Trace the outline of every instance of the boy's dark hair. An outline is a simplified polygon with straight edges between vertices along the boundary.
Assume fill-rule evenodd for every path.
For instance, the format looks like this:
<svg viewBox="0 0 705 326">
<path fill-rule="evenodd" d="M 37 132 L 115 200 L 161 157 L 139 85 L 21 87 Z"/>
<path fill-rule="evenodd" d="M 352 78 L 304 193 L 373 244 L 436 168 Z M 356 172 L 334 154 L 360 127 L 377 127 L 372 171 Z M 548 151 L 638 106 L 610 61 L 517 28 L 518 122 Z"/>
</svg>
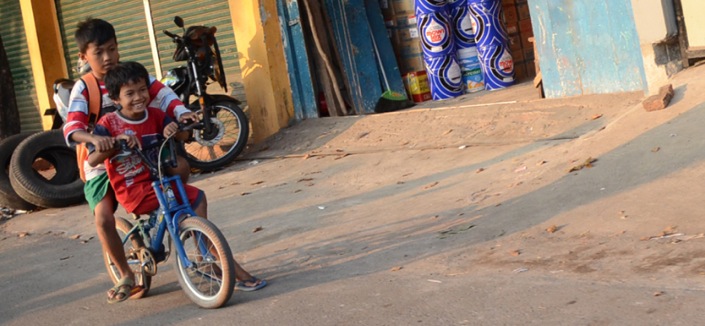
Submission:
<svg viewBox="0 0 705 326">
<path fill-rule="evenodd" d="M 146 85 L 149 86 L 149 76 L 145 67 L 141 64 L 137 62 L 121 62 L 107 72 L 104 78 L 104 83 L 110 98 L 116 101 L 119 97 L 121 87 L 130 83 L 135 83 L 144 80 Z"/>
<path fill-rule="evenodd" d="M 114 27 L 105 20 L 90 17 L 83 21 L 78 23 L 76 32 L 75 33 L 75 38 L 80 52 L 83 53 L 87 50 L 89 43 L 93 43 L 98 46 L 102 45 L 114 38 L 117 43 L 117 39 Z"/>
</svg>

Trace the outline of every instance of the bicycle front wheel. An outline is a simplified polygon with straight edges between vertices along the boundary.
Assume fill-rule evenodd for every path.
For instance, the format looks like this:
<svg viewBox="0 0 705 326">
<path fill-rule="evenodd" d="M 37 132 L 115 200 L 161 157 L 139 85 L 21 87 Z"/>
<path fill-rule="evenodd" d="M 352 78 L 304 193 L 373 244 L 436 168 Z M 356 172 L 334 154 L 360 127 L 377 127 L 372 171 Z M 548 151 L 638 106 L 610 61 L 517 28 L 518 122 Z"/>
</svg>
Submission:
<svg viewBox="0 0 705 326">
<path fill-rule="evenodd" d="M 227 241 L 217 227 L 209 221 L 200 217 L 188 217 L 179 223 L 179 237 L 185 253 L 192 264 L 188 267 L 184 267 L 182 258 L 177 254 L 175 260 L 178 280 L 186 295 L 196 304 L 204 308 L 218 308 L 225 304 L 230 298 L 234 290 L 235 273 L 233 256 Z"/>
<path fill-rule="evenodd" d="M 139 255 L 139 250 L 145 247 L 142 237 L 138 233 L 133 233 L 123 247 L 127 261 L 135 276 L 135 285 L 142 287 L 142 290 L 129 296 L 132 299 L 138 299 L 146 296 L 151 286 L 151 275 L 143 271 Z M 114 284 L 118 283 L 121 277 L 120 273 L 115 264 L 112 260 L 107 251 L 103 251 L 104 262 L 109 276 Z M 132 230 L 133 226 L 130 222 L 123 218 L 115 217 L 116 227 L 118 235 L 121 240 L 125 239 L 126 235 Z"/>
</svg>

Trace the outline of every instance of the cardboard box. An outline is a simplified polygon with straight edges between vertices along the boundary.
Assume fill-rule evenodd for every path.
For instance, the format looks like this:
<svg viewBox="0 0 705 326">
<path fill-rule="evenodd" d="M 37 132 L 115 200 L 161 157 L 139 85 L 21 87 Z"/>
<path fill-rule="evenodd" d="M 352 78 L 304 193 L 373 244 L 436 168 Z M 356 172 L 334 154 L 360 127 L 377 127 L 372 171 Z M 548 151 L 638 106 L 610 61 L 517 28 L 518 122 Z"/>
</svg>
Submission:
<svg viewBox="0 0 705 326">
<path fill-rule="evenodd" d="M 394 23 L 396 27 L 401 28 L 412 27 L 417 28 L 417 20 L 416 16 L 412 14 L 413 15 L 396 15 L 394 18 Z"/>
<path fill-rule="evenodd" d="M 415 13 L 415 9 L 414 0 L 390 0 L 395 15 L 414 15 Z"/>
<path fill-rule="evenodd" d="M 405 28 L 399 28 L 394 31 L 396 35 L 396 41 L 397 45 L 400 49 L 405 48 L 410 48 L 414 49 L 418 48 L 418 51 L 399 51 L 402 53 L 422 53 L 421 42 L 419 37 L 418 30 L 414 27 L 407 27 Z"/>
<path fill-rule="evenodd" d="M 391 0 L 379 0 L 379 4 L 382 12 L 382 14 L 385 20 L 392 18 L 395 14 L 391 3 Z"/>
<path fill-rule="evenodd" d="M 506 5 L 501 9 L 503 10 L 504 20 L 505 23 L 511 22 L 515 22 L 519 20 L 517 11 L 514 5 Z"/>
<path fill-rule="evenodd" d="M 398 59 L 398 64 L 400 71 L 402 75 L 412 72 L 421 71 L 425 71 L 425 65 L 422 54 L 412 55 L 411 53 L 406 55 L 401 55 Z"/>
<path fill-rule="evenodd" d="M 520 20 L 518 24 L 519 26 L 519 32 L 522 33 L 528 33 L 532 35 L 534 35 L 532 26 L 531 19 L 522 19 L 524 20 Z"/>
<path fill-rule="evenodd" d="M 514 34 L 519 33 L 519 30 L 518 21 L 514 21 L 516 22 L 506 22 L 505 24 L 505 28 L 507 32 L 507 34 Z"/>
<path fill-rule="evenodd" d="M 525 4 L 517 4 L 516 6 L 516 10 L 518 14 L 519 20 L 528 19 L 530 19 L 530 12 L 529 7 L 527 3 L 523 3 Z"/>
</svg>

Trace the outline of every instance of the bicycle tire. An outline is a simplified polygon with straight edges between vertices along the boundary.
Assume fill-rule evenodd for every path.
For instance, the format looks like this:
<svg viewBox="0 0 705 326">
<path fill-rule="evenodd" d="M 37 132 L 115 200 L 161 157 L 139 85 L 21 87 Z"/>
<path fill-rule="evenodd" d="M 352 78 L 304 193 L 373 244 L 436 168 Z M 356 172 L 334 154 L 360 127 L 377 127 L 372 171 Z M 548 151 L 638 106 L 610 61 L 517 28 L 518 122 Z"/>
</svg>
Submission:
<svg viewBox="0 0 705 326">
<path fill-rule="evenodd" d="M 249 123 L 247 117 L 240 107 L 233 101 L 222 100 L 216 102 L 208 108 L 213 111 L 214 115 L 210 118 L 214 125 L 214 130 L 208 134 L 202 130 L 194 130 L 191 139 L 185 142 L 179 142 L 180 153 L 185 153 L 186 159 L 192 168 L 196 168 L 206 172 L 216 170 L 225 166 L 234 160 L 244 149 L 247 143 L 249 136 Z"/>
<path fill-rule="evenodd" d="M 179 223 L 179 238 L 189 260 L 195 263 L 195 267 L 184 267 L 180 257 L 177 253 L 175 261 L 178 281 L 188 297 L 200 307 L 211 309 L 223 306 L 231 298 L 234 288 L 235 277 L 234 260 L 231 251 L 226 239 L 215 225 L 206 219 L 194 216 L 186 218 Z M 197 242 L 206 245 L 208 249 L 208 253 L 204 255 L 199 250 Z M 209 257 L 213 254 L 217 257 Z"/>
<path fill-rule="evenodd" d="M 131 295 L 129 299 L 138 299 L 147 295 L 151 286 L 151 275 L 143 272 L 140 265 L 130 264 L 135 275 L 135 286 L 142 286 L 142 290 Z M 131 237 L 131 241 L 125 243 L 123 247 L 126 253 L 127 260 L 134 259 L 138 259 L 137 254 L 135 253 L 130 254 L 131 250 L 130 249 L 144 248 L 144 242 L 141 236 L 134 234 Z M 115 284 L 120 281 L 121 276 L 108 254 L 107 251 L 103 251 L 103 256 L 106 269 L 111 281 Z M 117 232 L 120 239 L 124 239 L 127 234 L 133 227 L 132 223 L 121 217 L 115 217 L 115 223 Z"/>
<path fill-rule="evenodd" d="M 10 136 L 0 142 L 0 164 L 2 164 L 2 169 L 0 169 L 0 205 L 14 209 L 25 210 L 32 210 L 36 208 L 36 205 L 28 202 L 19 196 L 12 186 L 9 177 L 9 167 L 12 155 L 17 146 L 25 139 L 35 133 L 33 132 L 26 133 L 22 133 Z"/>
</svg>

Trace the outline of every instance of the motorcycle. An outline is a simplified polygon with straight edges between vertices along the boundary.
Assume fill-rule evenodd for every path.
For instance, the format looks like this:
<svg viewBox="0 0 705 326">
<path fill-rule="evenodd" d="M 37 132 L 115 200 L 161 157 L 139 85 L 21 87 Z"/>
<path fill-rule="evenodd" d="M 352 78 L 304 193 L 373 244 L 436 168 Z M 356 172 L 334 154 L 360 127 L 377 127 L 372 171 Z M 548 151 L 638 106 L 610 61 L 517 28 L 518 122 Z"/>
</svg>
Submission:
<svg viewBox="0 0 705 326">
<path fill-rule="evenodd" d="M 227 93 L 227 87 L 221 55 L 215 35 L 217 27 L 197 26 L 185 27 L 183 19 L 177 15 L 173 22 L 184 31 L 180 36 L 166 30 L 162 31 L 177 45 L 173 57 L 174 61 L 186 61 L 186 65 L 169 70 L 162 79 L 161 82 L 172 89 L 179 97 L 181 101 L 200 116 L 202 124 L 194 131 L 188 140 L 179 144 L 179 152 L 185 155 L 191 166 L 206 171 L 216 170 L 233 161 L 245 148 L 249 135 L 249 125 L 247 117 L 240 107 L 241 102 L 234 98 L 226 95 L 208 94 L 205 87 L 215 81 Z"/>
</svg>

